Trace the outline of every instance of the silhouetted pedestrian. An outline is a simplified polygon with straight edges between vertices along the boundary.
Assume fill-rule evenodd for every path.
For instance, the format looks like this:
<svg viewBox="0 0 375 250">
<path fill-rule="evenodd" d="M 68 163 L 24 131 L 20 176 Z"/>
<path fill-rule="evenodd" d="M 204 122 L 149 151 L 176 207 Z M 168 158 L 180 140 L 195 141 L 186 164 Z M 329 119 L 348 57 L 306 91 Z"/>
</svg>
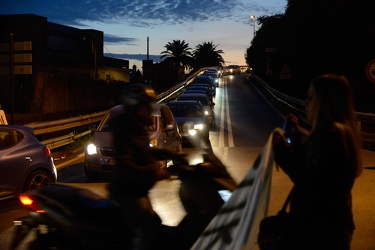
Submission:
<svg viewBox="0 0 375 250">
<path fill-rule="evenodd" d="M 306 101 L 307 120 L 313 125 L 309 135 L 304 143 L 288 143 L 280 133 L 274 132 L 273 148 L 276 162 L 292 180 L 295 186 L 294 192 L 290 204 L 290 220 L 285 231 L 287 239 L 284 243 L 284 249 L 293 250 L 314 250 L 318 249 L 341 250 L 349 250 L 353 233 L 355 228 L 352 211 L 352 202 L 351 191 L 355 180 L 360 174 L 362 169 L 361 152 L 361 143 L 354 110 L 354 101 L 348 80 L 343 75 L 326 74 L 312 80 Z M 294 115 L 286 117 L 295 123 L 298 131 L 298 121 Z M 297 135 L 293 140 L 302 140 Z"/>
</svg>

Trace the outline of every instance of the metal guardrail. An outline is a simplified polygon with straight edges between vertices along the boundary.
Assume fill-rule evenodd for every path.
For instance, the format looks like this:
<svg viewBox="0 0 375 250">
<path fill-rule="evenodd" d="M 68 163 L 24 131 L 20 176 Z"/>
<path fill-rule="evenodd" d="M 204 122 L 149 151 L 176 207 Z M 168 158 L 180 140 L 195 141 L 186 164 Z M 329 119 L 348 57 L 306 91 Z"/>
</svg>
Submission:
<svg viewBox="0 0 375 250">
<path fill-rule="evenodd" d="M 276 90 L 270 86 L 256 75 L 252 74 L 251 76 L 260 84 L 261 84 L 262 88 L 275 98 L 278 102 L 282 103 L 299 114 L 301 114 L 300 118 L 304 124 L 309 126 L 309 123 L 306 118 L 306 114 L 304 105 L 304 101 L 287 95 Z M 375 114 L 371 113 L 356 112 L 356 117 L 358 121 L 359 126 L 362 139 L 362 142 L 374 144 L 368 148 L 375 148 Z M 308 131 L 305 126 L 304 128 L 306 132 Z"/>
<path fill-rule="evenodd" d="M 51 149 L 58 148 L 72 143 L 77 139 L 92 133 L 92 129 L 87 129 L 83 132 L 75 133 L 75 128 L 87 126 L 89 127 L 93 124 L 100 122 L 107 111 L 104 111 L 72 118 L 40 123 L 30 123 L 25 125 L 34 129 L 34 135 L 42 135 L 54 132 L 72 129 L 69 133 L 58 137 L 41 141 L 41 143 L 45 144 Z M 305 115 L 303 101 L 289 96 L 276 90 L 271 87 L 261 79 L 255 75 L 251 76 L 271 95 L 280 102 L 281 102 L 298 112 Z M 361 113 L 357 112 L 357 118 L 361 125 L 361 133 L 363 137 L 368 139 L 371 141 L 375 141 L 375 114 Z M 200 74 L 207 68 L 203 68 L 172 88 L 162 93 L 157 96 L 157 102 L 162 103 L 174 98 L 188 85 L 192 82 L 195 76 Z"/>
<path fill-rule="evenodd" d="M 99 122 L 107 111 L 102 111 L 104 112 L 100 112 L 88 115 L 85 115 L 77 117 L 47 122 L 39 123 L 30 123 L 24 125 L 34 129 L 34 135 L 41 135 L 59 131 L 71 129 L 75 129 L 74 128 Z M 91 130 L 86 130 L 84 133 L 74 134 L 74 132 L 69 132 L 68 134 L 58 137 L 41 141 L 41 143 L 45 144 L 51 149 L 61 147 L 73 143 L 75 140 L 92 132 Z"/>
</svg>

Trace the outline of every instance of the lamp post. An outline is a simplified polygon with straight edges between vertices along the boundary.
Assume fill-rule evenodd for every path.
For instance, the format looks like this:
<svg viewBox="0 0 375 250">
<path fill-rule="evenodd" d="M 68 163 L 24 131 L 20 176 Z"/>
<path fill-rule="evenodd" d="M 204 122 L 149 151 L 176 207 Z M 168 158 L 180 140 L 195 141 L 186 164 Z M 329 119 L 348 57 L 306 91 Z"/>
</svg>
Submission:
<svg viewBox="0 0 375 250">
<path fill-rule="evenodd" d="M 253 34 L 255 37 L 255 17 L 256 16 L 252 15 L 250 17 L 252 21 L 253 25 Z"/>
</svg>

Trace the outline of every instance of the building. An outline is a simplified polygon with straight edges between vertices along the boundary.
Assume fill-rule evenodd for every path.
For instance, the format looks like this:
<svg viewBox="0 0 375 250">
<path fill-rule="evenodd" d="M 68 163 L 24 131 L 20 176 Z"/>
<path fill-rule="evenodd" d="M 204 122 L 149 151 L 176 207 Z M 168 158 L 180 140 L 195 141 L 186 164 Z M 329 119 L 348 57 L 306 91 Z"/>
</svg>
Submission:
<svg viewBox="0 0 375 250">
<path fill-rule="evenodd" d="M 30 14 L 17 14 L 15 15 L 0 15 L 0 100 L 4 108 L 13 109 L 13 105 L 17 112 L 54 112 L 55 108 L 48 110 L 41 106 L 46 104 L 34 99 L 38 97 L 43 99 L 39 90 L 46 85 L 40 83 L 41 79 L 48 78 L 48 85 L 52 83 L 51 79 L 59 81 L 76 81 L 81 83 L 101 80 L 108 83 L 115 82 L 129 83 L 130 79 L 129 61 L 103 56 L 103 32 L 91 29 L 80 29 L 49 22 L 46 17 Z M 69 100 L 60 100 L 62 109 L 71 108 L 75 105 L 68 104 Z M 34 100 L 29 100 L 31 94 Z"/>
<path fill-rule="evenodd" d="M 54 23 L 48 22 L 46 17 L 39 16 L 31 14 L 21 14 L 19 15 L 0 15 L 0 41 L 1 45 L 0 50 L 3 55 L 9 53 L 10 47 L 9 43 L 12 35 L 13 42 L 18 44 L 23 47 L 22 49 L 14 47 L 14 54 L 27 53 L 31 53 L 32 58 L 32 62 L 26 62 L 26 65 L 32 65 L 32 74 L 39 70 L 53 72 L 66 72 L 69 74 L 88 74 L 92 79 L 115 80 L 128 82 L 129 78 L 129 61 L 107 57 L 103 56 L 103 32 L 91 29 L 79 29 Z M 3 56 L 1 62 L 0 74 L 6 73 L 7 59 Z M 21 62 L 15 62 L 15 66 L 19 66 Z M 16 71 L 15 73 L 21 73 Z"/>
</svg>

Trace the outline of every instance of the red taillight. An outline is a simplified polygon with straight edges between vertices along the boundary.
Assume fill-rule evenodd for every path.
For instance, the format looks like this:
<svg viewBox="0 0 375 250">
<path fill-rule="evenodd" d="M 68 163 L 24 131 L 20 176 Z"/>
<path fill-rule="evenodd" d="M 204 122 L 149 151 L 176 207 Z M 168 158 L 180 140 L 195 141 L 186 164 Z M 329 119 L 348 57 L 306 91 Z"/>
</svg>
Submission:
<svg viewBox="0 0 375 250">
<path fill-rule="evenodd" d="M 39 208 L 35 203 L 33 199 L 29 196 L 25 194 L 21 194 L 20 196 L 19 194 L 19 199 L 23 206 L 24 206 L 35 212 L 41 213 L 45 212 L 44 210 Z"/>
<path fill-rule="evenodd" d="M 28 196 L 26 195 L 19 195 L 19 199 L 24 206 L 28 206 L 32 205 L 34 201 Z"/>
<path fill-rule="evenodd" d="M 48 155 L 49 157 L 51 154 L 51 152 L 49 148 L 48 147 L 44 147 L 46 148 L 43 148 L 44 153 Z"/>
</svg>

